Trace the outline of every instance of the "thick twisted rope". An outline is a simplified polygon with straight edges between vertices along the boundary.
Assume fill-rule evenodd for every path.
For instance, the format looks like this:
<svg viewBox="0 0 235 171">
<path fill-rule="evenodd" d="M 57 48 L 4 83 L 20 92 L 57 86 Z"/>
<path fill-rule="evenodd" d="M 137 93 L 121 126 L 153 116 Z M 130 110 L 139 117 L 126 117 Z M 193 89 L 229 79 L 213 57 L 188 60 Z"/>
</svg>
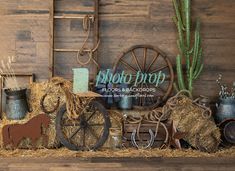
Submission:
<svg viewBox="0 0 235 171">
<path fill-rule="evenodd" d="M 199 102 L 200 98 L 193 100 L 184 94 L 186 94 L 190 95 L 190 92 L 186 90 L 183 90 L 179 92 L 174 96 L 169 99 L 164 107 L 165 108 L 169 110 L 169 112 L 170 114 L 172 110 L 173 112 L 179 105 L 180 100 L 185 99 L 189 100 L 189 102 L 199 107 L 203 110 L 202 115 L 202 117 L 206 119 L 211 118 L 212 114 L 212 113 L 211 109 L 207 107 L 200 104 Z"/>
</svg>

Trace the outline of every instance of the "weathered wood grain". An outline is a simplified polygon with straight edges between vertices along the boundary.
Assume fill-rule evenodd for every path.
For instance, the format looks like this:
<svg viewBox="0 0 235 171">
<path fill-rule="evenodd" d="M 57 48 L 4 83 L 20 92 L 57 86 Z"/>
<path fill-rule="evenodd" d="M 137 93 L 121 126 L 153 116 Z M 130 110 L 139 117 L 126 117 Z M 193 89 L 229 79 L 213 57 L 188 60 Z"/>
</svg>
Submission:
<svg viewBox="0 0 235 171">
<path fill-rule="evenodd" d="M 174 11 L 171 0 L 100 0 L 100 34 L 101 42 L 98 54 L 99 58 L 99 62 L 103 68 L 112 68 L 117 56 L 125 49 L 133 45 L 140 44 L 151 44 L 158 47 L 168 55 L 174 65 L 178 50 L 176 45 L 177 33 L 172 18 Z M 0 0 L 0 42 L 1 59 L 5 56 L 13 55 L 19 58 L 14 64 L 16 72 L 34 72 L 38 81 L 47 79 L 49 74 L 50 38 L 52 34 L 50 30 L 52 26 L 50 20 L 51 0 L 10 0 Z M 234 81 L 235 73 L 235 62 L 234 58 L 235 54 L 235 0 L 229 0 L 223 1 L 219 0 L 193 0 L 192 5 L 193 19 L 200 17 L 202 24 L 202 34 L 204 53 L 205 68 L 199 80 L 195 82 L 195 95 L 204 94 L 216 99 L 218 93 L 218 89 L 215 80 L 219 73 L 223 73 L 225 82 L 230 84 Z M 61 22 L 55 21 L 55 46 L 59 48 L 79 48 L 84 39 L 84 34 L 81 30 L 81 21 L 73 19 Z M 92 11 L 93 2 L 86 0 L 71 0 L 69 4 L 67 0 L 55 0 L 55 4 L 56 14 L 85 14 Z M 55 74 L 71 79 L 72 77 L 72 67 L 77 67 L 76 58 L 74 53 L 57 53 L 55 60 Z"/>
<path fill-rule="evenodd" d="M 150 171 L 160 171 L 165 170 L 169 171 L 184 170 L 197 171 L 199 170 L 204 171 L 213 170 L 224 171 L 230 171 L 234 170 L 234 158 L 163 158 L 159 157 L 157 158 L 93 158 L 89 159 L 71 158 L 47 158 L 43 159 L 25 158 L 17 158 L 9 159 L 5 158 L 1 159 L 0 166 L 0 170 L 26 170 L 35 171 L 39 170 L 60 171 L 68 170 L 75 171 L 96 171 L 100 170 L 105 171 L 133 171 L 143 171 L 141 170 Z"/>
</svg>

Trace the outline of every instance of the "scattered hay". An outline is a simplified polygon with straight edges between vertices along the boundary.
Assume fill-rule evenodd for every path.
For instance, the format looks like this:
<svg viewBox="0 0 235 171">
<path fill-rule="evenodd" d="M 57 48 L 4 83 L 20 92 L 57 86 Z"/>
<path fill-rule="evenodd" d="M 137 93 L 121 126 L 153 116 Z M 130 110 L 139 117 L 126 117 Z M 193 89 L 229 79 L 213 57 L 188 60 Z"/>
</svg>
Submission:
<svg viewBox="0 0 235 171">
<path fill-rule="evenodd" d="M 50 149 L 30 150 L 16 150 L 12 151 L 0 150 L 0 157 L 8 158 L 17 157 L 37 157 L 41 158 L 52 157 L 71 157 L 88 158 L 101 157 L 105 157 L 109 158 L 114 157 L 120 158 L 125 157 L 135 158 L 136 157 L 146 157 L 144 158 L 153 157 L 235 157 L 235 147 L 228 149 L 219 151 L 215 153 L 207 153 L 194 150 L 190 149 L 186 150 L 182 150 L 162 149 L 164 150 L 157 149 L 141 150 L 131 149 L 127 149 L 115 151 L 112 150 L 102 149 L 99 151 L 88 151 L 82 152 L 71 151 L 65 148 L 63 148 L 55 150 Z"/>
</svg>

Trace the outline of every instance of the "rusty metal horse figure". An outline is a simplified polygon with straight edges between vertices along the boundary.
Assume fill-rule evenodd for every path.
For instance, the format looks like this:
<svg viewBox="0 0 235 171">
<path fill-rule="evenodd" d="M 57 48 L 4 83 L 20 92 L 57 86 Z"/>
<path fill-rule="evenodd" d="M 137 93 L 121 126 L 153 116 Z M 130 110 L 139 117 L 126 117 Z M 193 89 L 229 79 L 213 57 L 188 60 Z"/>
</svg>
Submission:
<svg viewBox="0 0 235 171">
<path fill-rule="evenodd" d="M 2 131 L 3 137 L 3 144 L 5 148 L 8 145 L 12 145 L 13 149 L 17 148 L 20 143 L 22 139 L 26 138 L 30 138 L 33 148 L 34 149 L 36 149 L 36 145 L 37 141 L 40 137 L 43 137 L 43 141 L 44 145 L 47 145 L 48 141 L 48 136 L 43 133 L 43 128 L 47 129 L 49 127 L 50 121 L 50 117 L 44 114 L 39 114 L 24 124 L 16 124 L 8 125 L 4 126 Z"/>
</svg>

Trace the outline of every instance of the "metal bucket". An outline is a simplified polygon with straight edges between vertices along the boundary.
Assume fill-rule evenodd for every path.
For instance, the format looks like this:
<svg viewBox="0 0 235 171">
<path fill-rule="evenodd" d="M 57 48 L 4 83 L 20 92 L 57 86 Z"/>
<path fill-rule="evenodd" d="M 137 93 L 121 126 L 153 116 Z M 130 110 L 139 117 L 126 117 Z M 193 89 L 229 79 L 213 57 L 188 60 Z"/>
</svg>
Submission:
<svg viewBox="0 0 235 171">
<path fill-rule="evenodd" d="M 28 108 L 27 97 L 26 93 L 27 89 L 24 89 L 13 91 L 9 89 L 5 89 L 7 90 L 4 90 L 6 95 L 6 115 L 7 119 L 12 120 L 19 120 L 24 118 L 26 114 L 29 110 Z"/>
<path fill-rule="evenodd" d="M 220 99 L 219 105 L 218 103 L 217 105 L 217 111 L 215 115 L 215 120 L 217 124 L 219 124 L 225 120 L 230 119 L 234 119 L 235 117 L 235 99 L 233 98 L 228 98 L 224 99 Z"/>
</svg>

